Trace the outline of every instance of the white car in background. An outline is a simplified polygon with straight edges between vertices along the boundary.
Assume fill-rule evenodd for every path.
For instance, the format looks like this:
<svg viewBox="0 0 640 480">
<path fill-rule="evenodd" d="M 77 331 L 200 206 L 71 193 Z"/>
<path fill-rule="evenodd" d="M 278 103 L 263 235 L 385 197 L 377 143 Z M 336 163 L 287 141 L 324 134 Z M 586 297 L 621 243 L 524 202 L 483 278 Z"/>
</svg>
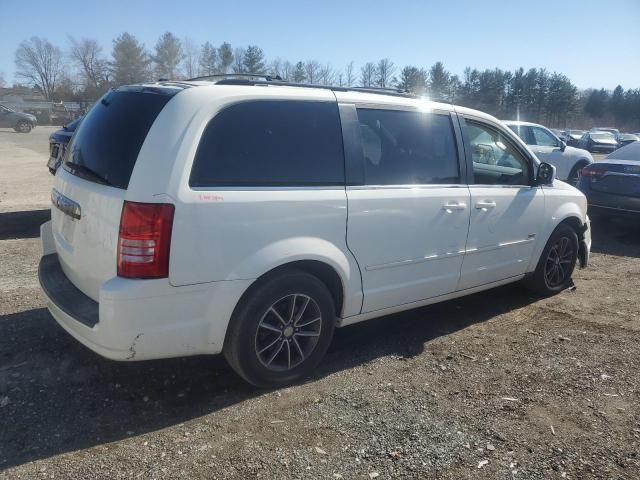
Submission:
<svg viewBox="0 0 640 480">
<path fill-rule="evenodd" d="M 529 147 L 539 159 L 541 161 L 549 163 L 556 167 L 557 174 L 557 178 L 567 182 L 574 186 L 578 184 L 580 170 L 593 162 L 593 157 L 588 151 L 581 149 L 569 146 L 544 126 L 538 124 L 520 121 L 503 121 L 503 123 L 516 133 Z"/>
</svg>

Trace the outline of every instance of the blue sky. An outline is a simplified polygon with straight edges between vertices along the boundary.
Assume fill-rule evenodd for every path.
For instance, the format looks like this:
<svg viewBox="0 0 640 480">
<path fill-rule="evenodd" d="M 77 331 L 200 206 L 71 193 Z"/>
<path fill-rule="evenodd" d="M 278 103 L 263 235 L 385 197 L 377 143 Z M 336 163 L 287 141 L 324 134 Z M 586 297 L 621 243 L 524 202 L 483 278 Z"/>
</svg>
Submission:
<svg viewBox="0 0 640 480">
<path fill-rule="evenodd" d="M 81 0 L 15 2 L 11 0 L 0 0 L 0 70 L 8 82 L 13 81 L 15 48 L 21 40 L 37 34 L 64 48 L 68 47 L 68 36 L 97 38 L 110 53 L 112 39 L 124 31 L 132 32 L 151 49 L 162 32 L 171 31 L 180 37 L 189 37 L 198 43 L 208 40 L 217 45 L 228 40 L 234 47 L 256 44 L 262 47 L 269 59 L 277 57 L 293 60 L 315 59 L 341 68 L 352 59 L 357 65 L 389 56 L 399 67 L 408 64 L 429 66 L 440 59 L 452 73 L 462 74 L 464 67 L 515 69 L 519 67 L 541 67 L 566 74 L 578 87 L 640 87 L 640 0 L 545 0 L 525 1 L 458 0 L 422 1 L 396 0 L 389 2 L 364 1 L 302 0 L 239 1 L 187 0 L 111 0 L 104 2 Z"/>
</svg>

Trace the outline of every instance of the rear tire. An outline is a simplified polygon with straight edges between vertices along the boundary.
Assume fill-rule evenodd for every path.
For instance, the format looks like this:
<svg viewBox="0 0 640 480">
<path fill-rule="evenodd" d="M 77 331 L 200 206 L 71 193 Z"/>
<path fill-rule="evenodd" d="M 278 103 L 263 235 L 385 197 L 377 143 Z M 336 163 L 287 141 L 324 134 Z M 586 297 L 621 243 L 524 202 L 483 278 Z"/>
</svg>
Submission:
<svg viewBox="0 0 640 480">
<path fill-rule="evenodd" d="M 575 230 L 566 224 L 560 224 L 551 235 L 539 259 L 536 269 L 527 282 L 528 287 L 544 297 L 554 295 L 566 289 L 571 283 L 571 277 L 574 270 L 578 256 L 578 238 Z"/>
<path fill-rule="evenodd" d="M 333 298 L 324 283 L 314 276 L 300 270 L 281 273 L 258 281 L 245 296 L 234 312 L 226 337 L 223 352 L 230 366 L 249 383 L 259 387 L 278 387 L 296 382 L 308 376 L 323 358 L 331 342 L 336 322 L 335 308 Z"/>
<path fill-rule="evenodd" d="M 582 169 L 588 165 L 588 162 L 580 161 L 574 165 L 567 179 L 567 183 L 577 188 L 579 181 L 579 173 Z"/>
<path fill-rule="evenodd" d="M 18 122 L 15 128 L 15 131 L 19 133 L 28 133 L 31 131 L 32 127 L 30 123 L 26 121 L 22 121 Z"/>
</svg>

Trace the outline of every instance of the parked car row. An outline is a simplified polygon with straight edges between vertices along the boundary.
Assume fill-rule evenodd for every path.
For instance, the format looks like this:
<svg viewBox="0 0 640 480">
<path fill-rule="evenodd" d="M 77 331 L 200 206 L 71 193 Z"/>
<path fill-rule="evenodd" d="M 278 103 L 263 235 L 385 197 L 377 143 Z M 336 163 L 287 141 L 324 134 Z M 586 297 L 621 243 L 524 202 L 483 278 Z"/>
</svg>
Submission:
<svg viewBox="0 0 640 480">
<path fill-rule="evenodd" d="M 552 129 L 555 135 L 564 141 L 569 145 L 584 149 L 594 153 L 609 153 L 628 144 L 636 141 L 640 141 L 640 133 L 621 133 L 618 129 L 606 127 L 597 127 L 588 131 L 580 130 L 562 130 Z"/>
</svg>

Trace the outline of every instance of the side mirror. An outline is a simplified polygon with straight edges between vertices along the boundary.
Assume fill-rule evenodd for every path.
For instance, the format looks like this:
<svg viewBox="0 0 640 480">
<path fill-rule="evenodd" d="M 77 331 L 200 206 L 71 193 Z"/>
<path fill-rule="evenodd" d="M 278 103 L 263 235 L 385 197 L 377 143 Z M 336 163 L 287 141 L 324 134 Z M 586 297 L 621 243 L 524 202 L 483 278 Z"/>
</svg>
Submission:
<svg viewBox="0 0 640 480">
<path fill-rule="evenodd" d="M 555 166 L 545 162 L 543 162 L 539 165 L 536 180 L 536 185 L 552 185 L 556 177 L 556 170 Z"/>
<path fill-rule="evenodd" d="M 564 140 L 560 140 L 560 145 L 559 147 L 561 152 L 564 152 L 566 148 L 567 145 Z"/>
</svg>

